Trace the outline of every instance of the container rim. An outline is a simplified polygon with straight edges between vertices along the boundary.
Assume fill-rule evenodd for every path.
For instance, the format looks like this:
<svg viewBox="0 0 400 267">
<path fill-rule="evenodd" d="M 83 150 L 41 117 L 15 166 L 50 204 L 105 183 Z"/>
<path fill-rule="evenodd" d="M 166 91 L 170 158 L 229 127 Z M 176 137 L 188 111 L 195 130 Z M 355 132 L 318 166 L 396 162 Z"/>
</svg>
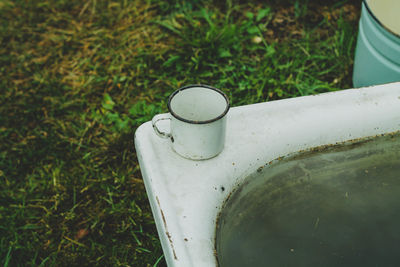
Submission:
<svg viewBox="0 0 400 267">
<path fill-rule="evenodd" d="M 177 119 L 184 122 L 194 124 L 205 124 L 213 122 L 218 120 L 222 118 L 226 115 L 230 108 L 229 99 L 227 95 L 219 89 L 213 87 L 208 85 L 200 84 L 192 84 L 180 88 L 173 92 L 170 96 L 168 100 L 167 106 L 169 111 L 173 117 L 174 116 Z M 183 118 L 175 113 L 172 109 L 171 106 L 171 102 L 174 96 L 178 94 L 180 92 L 189 89 L 197 87 L 199 87 L 212 90 L 222 95 L 226 101 L 226 107 L 224 111 L 218 116 L 212 119 L 199 121 L 191 120 Z"/>
<path fill-rule="evenodd" d="M 374 14 L 368 5 L 367 0 L 363 0 L 362 2 L 365 6 L 368 12 L 375 21 L 382 27 L 391 34 L 395 36 L 396 38 L 400 38 L 400 34 L 396 33 L 383 24 Z"/>
</svg>

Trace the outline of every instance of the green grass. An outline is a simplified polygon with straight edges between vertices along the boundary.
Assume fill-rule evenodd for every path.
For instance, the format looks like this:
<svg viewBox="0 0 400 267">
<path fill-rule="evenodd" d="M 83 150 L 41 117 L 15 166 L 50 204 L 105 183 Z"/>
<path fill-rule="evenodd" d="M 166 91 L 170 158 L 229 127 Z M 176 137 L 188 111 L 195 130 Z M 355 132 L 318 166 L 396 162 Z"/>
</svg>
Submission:
<svg viewBox="0 0 400 267">
<path fill-rule="evenodd" d="M 209 1 L 180 1 L 164 2 L 152 0 L 76 1 L 42 1 L 2 0 L 0 5 L 0 263 L 4 266 L 165 266 L 164 260 L 138 165 L 133 142 L 134 131 L 142 123 L 151 119 L 153 115 L 166 111 L 166 97 L 176 89 L 187 84 L 202 83 L 218 87 L 227 93 L 233 106 L 325 92 L 351 87 L 352 65 L 361 0 L 347 1 L 240 1 L 228 0 L 214 5 Z"/>
</svg>

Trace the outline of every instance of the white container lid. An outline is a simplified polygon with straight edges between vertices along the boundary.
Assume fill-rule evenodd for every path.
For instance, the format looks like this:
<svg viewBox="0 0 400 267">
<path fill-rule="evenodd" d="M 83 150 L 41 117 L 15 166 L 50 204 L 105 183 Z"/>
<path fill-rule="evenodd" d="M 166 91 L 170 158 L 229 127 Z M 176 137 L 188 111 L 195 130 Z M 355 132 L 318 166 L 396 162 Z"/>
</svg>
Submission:
<svg viewBox="0 0 400 267">
<path fill-rule="evenodd" d="M 400 20 L 399 16 L 400 12 L 400 0 L 366 0 L 365 2 L 367 6 L 373 15 L 378 21 L 381 24 L 387 29 L 396 35 L 400 36 Z"/>
</svg>

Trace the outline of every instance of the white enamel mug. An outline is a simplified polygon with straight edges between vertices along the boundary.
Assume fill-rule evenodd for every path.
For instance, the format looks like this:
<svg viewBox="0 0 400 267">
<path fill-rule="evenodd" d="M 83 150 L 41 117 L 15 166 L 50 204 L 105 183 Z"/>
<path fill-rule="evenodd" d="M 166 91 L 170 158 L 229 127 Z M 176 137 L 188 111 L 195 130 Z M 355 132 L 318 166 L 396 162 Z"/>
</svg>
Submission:
<svg viewBox="0 0 400 267">
<path fill-rule="evenodd" d="M 194 160 L 202 160 L 211 158 L 216 156 L 223 150 L 225 141 L 226 121 L 226 115 L 229 109 L 229 99 L 221 90 L 205 85 L 188 85 L 177 90 L 169 97 L 168 104 L 169 113 L 165 114 L 159 114 L 153 117 L 152 123 L 155 133 L 162 138 L 169 138 L 174 151 L 183 157 Z M 170 120 L 170 132 L 163 132 L 157 127 L 157 123 L 163 120 Z"/>
</svg>

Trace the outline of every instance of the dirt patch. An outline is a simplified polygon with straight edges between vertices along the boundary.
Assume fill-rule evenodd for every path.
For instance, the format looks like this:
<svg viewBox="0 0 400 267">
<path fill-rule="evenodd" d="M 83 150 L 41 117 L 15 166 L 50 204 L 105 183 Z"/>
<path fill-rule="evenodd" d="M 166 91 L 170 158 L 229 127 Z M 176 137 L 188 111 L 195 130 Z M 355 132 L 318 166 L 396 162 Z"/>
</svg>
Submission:
<svg viewBox="0 0 400 267">
<path fill-rule="evenodd" d="M 330 35 L 332 31 L 336 28 L 339 20 L 343 20 L 349 23 L 356 23 L 360 16 L 360 9 L 361 3 L 357 1 L 350 2 L 339 6 L 333 7 L 325 2 L 315 2 L 295 5 L 281 4 L 274 7 L 275 10 L 269 26 L 264 36 L 267 40 L 274 41 L 284 41 L 290 39 L 298 39 L 304 37 L 306 27 L 313 28 L 319 25 L 321 26 L 315 29 L 315 33 L 323 37 Z"/>
</svg>

